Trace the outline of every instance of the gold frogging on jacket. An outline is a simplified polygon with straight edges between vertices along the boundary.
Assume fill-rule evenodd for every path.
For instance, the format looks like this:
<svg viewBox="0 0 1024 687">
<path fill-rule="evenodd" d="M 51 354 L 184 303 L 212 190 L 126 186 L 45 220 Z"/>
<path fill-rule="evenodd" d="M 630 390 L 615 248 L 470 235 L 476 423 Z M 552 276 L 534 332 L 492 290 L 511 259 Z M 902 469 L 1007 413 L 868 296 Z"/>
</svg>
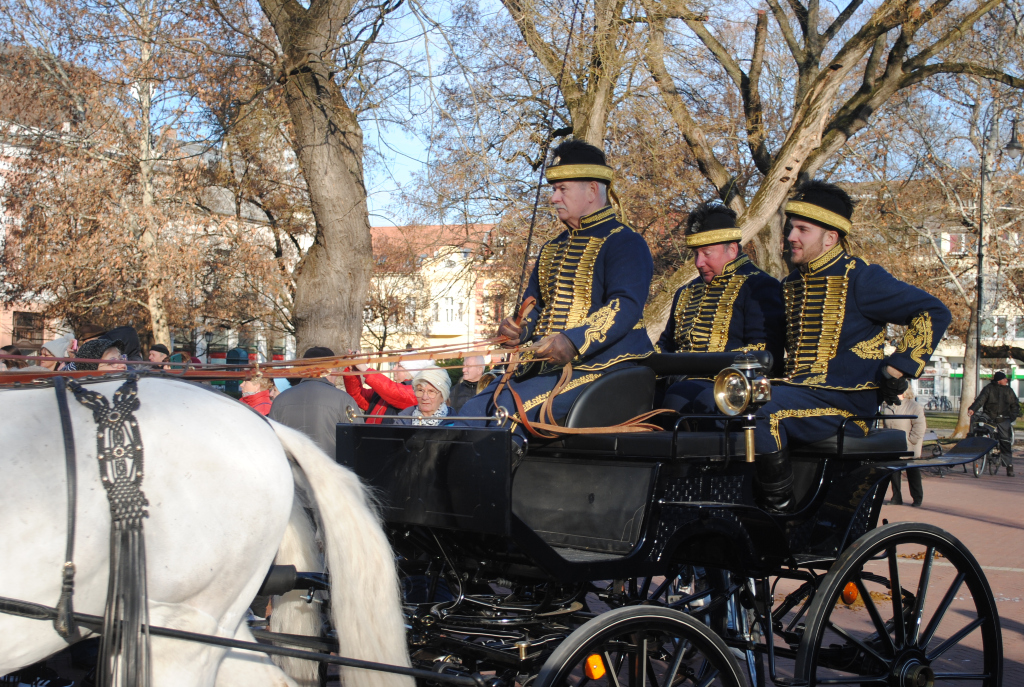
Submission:
<svg viewBox="0 0 1024 687">
<path fill-rule="evenodd" d="M 538 278 L 541 294 L 544 300 L 544 309 L 534 334 L 544 336 L 580 326 L 587 318 L 591 305 L 594 271 L 599 252 L 607 238 L 622 230 L 618 227 L 603 238 L 583 236 L 579 233 L 593 225 L 615 215 L 610 207 L 606 212 L 601 212 L 587 219 L 578 232 L 572 232 L 566 241 L 549 243 L 544 246 L 538 259 Z"/>
<path fill-rule="evenodd" d="M 815 276 L 815 272 L 820 272 L 842 256 L 843 252 L 838 246 L 810 264 L 808 272 L 799 278 L 785 283 L 783 290 L 787 321 L 787 343 L 786 376 L 792 378 L 807 375 L 811 377 L 794 381 L 805 384 L 823 384 L 826 380 L 829 362 L 837 355 L 845 312 L 849 285 L 849 273 L 857 264 L 851 259 L 843 276 Z"/>
<path fill-rule="evenodd" d="M 680 295 L 674 313 L 676 326 L 674 337 L 678 352 L 721 352 L 726 350 L 735 302 L 748 276 L 735 274 L 735 270 L 750 261 L 746 255 L 727 266 L 722 275 L 715 277 L 710 284 L 702 282 L 685 288 Z"/>
</svg>

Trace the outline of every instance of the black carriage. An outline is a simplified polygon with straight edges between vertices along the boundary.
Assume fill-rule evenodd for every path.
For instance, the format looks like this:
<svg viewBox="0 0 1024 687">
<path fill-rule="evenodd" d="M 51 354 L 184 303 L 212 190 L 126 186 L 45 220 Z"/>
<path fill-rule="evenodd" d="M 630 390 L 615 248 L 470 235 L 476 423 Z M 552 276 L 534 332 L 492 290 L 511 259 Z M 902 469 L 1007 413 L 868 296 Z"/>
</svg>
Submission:
<svg viewBox="0 0 1024 687">
<path fill-rule="evenodd" d="M 411 653 L 415 666 L 446 674 L 491 674 L 506 685 L 541 686 L 594 683 L 616 687 L 767 684 L 796 685 L 851 684 L 870 685 L 1001 684 L 1002 652 L 997 608 L 982 569 L 961 542 L 936 527 L 919 523 L 878 524 L 889 476 L 911 465 L 903 431 L 873 428 L 876 418 L 848 418 L 872 427 L 865 437 L 842 426 L 836 438 L 792 449 L 795 507 L 783 514 L 766 509 L 757 495 L 756 458 L 745 442 L 742 413 L 732 420 L 694 416 L 675 419 L 659 432 L 582 434 L 528 443 L 524 452 L 513 444 L 509 427 L 338 425 L 338 458 L 379 492 L 403 577 Z M 570 427 L 608 426 L 651 408 L 656 373 L 648 366 L 608 374 L 581 395 L 564 421 Z M 971 463 L 992 448 L 991 439 L 970 437 L 934 460 L 912 462 L 917 468 Z M 729 365 L 732 357 L 689 355 L 654 361 L 663 371 L 699 373 Z"/>
</svg>

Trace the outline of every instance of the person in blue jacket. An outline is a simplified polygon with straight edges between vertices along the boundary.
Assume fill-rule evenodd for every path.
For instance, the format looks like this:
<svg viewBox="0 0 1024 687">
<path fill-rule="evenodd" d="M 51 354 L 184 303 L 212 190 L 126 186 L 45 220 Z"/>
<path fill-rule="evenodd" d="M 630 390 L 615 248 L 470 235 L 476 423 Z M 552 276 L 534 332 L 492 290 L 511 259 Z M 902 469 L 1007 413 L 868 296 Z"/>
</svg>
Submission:
<svg viewBox="0 0 1024 687">
<path fill-rule="evenodd" d="M 680 288 L 675 294 L 668 322 L 658 342 L 661 352 L 713 352 L 763 350 L 771 352 L 777 366 L 781 366 L 784 348 L 785 324 L 782 291 L 779 281 L 759 269 L 740 247 L 741 231 L 736 225 L 737 214 L 722 203 L 713 201 L 701 204 L 689 215 L 685 232 L 687 248 L 691 250 L 700 275 Z M 712 380 L 690 378 L 672 384 L 666 391 L 662 407 L 685 412 L 714 412 L 714 405 L 706 406 L 693 403 L 701 393 L 711 388 Z"/>
<path fill-rule="evenodd" d="M 563 417 L 583 389 L 608 371 L 636 364 L 637 360 L 651 355 L 654 350 L 644 324 L 643 311 L 653 277 L 653 260 L 645 239 L 622 221 L 609 201 L 613 172 L 600 148 L 572 139 L 559 145 L 553 152 L 556 161 L 545 172 L 552 189 L 551 203 L 566 229 L 542 247 L 522 299 L 536 298 L 536 305 L 518 326 L 514 317 L 505 318 L 498 330 L 515 344 L 525 345 L 522 364 L 508 384 L 519 396 L 528 419 L 536 421 L 541 406 L 560 379 L 565 365 L 571 364 L 572 374 L 551 405 L 555 418 Z M 490 416 L 496 411 L 492 399 L 496 381 L 461 407 L 459 416 Z M 498 402 L 518 419 L 518 411 L 508 388 L 504 388 Z"/>
<path fill-rule="evenodd" d="M 791 443 L 812 443 L 835 435 L 846 418 L 876 415 L 880 401 L 897 404 L 910 379 L 920 376 L 951 320 L 949 309 L 935 296 L 896 279 L 881 267 L 850 254 L 848 240 L 854 203 L 848 194 L 836 185 L 813 180 L 801 184 L 785 207 L 793 271 L 782 281 L 787 327 L 785 377 L 772 383 L 772 400 L 758 410 L 755 437 L 760 487 L 769 506 L 783 511 L 792 506 L 792 472 L 786 450 Z M 884 351 L 887 323 L 906 327 L 890 356 Z M 867 424 L 853 420 L 846 427 L 848 437 L 866 433 Z"/>
</svg>

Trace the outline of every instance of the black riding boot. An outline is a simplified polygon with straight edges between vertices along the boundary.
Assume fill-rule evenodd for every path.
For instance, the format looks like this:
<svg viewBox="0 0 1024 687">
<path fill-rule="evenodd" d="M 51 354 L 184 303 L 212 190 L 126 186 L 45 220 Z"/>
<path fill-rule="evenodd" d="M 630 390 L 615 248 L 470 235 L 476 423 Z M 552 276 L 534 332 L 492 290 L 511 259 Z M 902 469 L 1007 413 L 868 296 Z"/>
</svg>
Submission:
<svg viewBox="0 0 1024 687">
<path fill-rule="evenodd" d="M 770 511 L 781 512 L 787 512 L 793 508 L 794 502 L 793 482 L 794 480 L 792 466 L 787 448 L 781 451 L 757 456 L 756 461 L 757 486 L 762 506 Z"/>
</svg>

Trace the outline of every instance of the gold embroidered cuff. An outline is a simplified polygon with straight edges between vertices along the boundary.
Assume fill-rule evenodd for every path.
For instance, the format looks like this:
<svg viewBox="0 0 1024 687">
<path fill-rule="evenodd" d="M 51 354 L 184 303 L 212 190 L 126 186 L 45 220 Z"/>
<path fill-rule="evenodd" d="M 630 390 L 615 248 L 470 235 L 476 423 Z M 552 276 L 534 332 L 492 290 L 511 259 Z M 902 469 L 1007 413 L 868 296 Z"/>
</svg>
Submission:
<svg viewBox="0 0 1024 687">
<path fill-rule="evenodd" d="M 713 244 L 735 241 L 740 241 L 742 237 L 742 231 L 738 228 L 722 228 L 693 234 L 686 237 L 686 248 L 695 248 Z"/>
<path fill-rule="evenodd" d="M 598 179 L 611 183 L 615 174 L 612 168 L 601 165 L 585 164 L 571 164 L 569 165 L 558 165 L 547 168 L 545 174 L 549 183 L 565 180 Z"/>
<path fill-rule="evenodd" d="M 852 227 L 852 223 L 848 220 L 840 215 L 815 204 L 799 201 L 788 201 L 785 207 L 786 214 L 794 214 L 806 217 L 810 219 L 822 222 L 835 229 L 847 234 Z"/>
</svg>

